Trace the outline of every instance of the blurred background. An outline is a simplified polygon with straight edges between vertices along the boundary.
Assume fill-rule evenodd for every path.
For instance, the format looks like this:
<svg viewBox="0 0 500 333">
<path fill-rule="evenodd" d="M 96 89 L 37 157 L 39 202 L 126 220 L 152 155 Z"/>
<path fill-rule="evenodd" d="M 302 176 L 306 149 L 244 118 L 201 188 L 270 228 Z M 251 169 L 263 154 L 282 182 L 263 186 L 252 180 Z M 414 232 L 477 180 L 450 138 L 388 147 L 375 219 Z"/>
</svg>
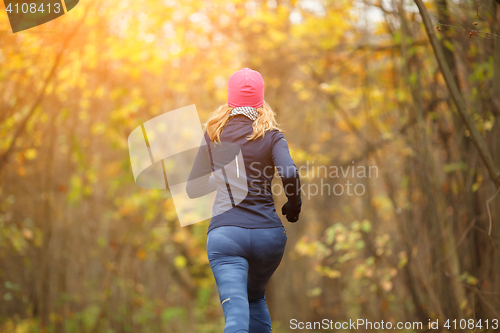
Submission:
<svg viewBox="0 0 500 333">
<path fill-rule="evenodd" d="M 280 215 L 289 236 L 285 256 L 270 283 L 266 294 L 275 332 L 290 332 L 290 320 L 307 321 L 331 320 L 410 321 L 481 319 L 485 331 L 485 321 L 500 318 L 500 194 L 452 99 L 415 3 L 409 0 L 209 0 L 131 0 L 109 1 L 83 0 L 70 13 L 41 26 L 13 34 L 3 6 L 0 16 L 0 332 L 223 332 L 224 317 L 206 253 L 207 221 L 181 228 L 168 190 L 143 190 L 134 183 L 126 141 L 131 131 L 149 118 L 194 103 L 202 121 L 226 100 L 227 78 L 244 66 L 260 71 L 266 83 L 266 99 L 276 113 L 305 186 L 300 222 L 291 225 Z M 425 2 L 432 19 L 432 26 L 470 116 L 497 168 L 500 163 L 500 7 L 495 1 L 434 0 Z M 349 180 L 363 195 L 312 194 L 315 187 L 345 185 Z M 364 177 L 356 171 L 372 166 L 378 171 Z M 326 165 L 329 174 L 305 172 Z M 279 212 L 285 196 L 275 195 Z M 332 176 L 330 166 L 338 166 L 338 177 Z M 340 168 L 357 168 L 343 176 Z"/>
</svg>

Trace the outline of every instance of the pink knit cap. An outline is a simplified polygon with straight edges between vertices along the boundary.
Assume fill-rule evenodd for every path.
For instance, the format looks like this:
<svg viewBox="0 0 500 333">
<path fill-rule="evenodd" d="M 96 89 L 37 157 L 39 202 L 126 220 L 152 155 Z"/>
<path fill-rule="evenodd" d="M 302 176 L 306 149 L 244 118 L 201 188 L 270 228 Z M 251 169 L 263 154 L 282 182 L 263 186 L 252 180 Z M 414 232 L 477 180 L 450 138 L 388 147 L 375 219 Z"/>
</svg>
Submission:
<svg viewBox="0 0 500 333">
<path fill-rule="evenodd" d="M 228 81 L 227 99 L 229 106 L 233 107 L 248 106 L 256 108 L 263 106 L 264 96 L 264 81 L 260 73 L 249 68 L 244 68 L 231 75 Z"/>
</svg>

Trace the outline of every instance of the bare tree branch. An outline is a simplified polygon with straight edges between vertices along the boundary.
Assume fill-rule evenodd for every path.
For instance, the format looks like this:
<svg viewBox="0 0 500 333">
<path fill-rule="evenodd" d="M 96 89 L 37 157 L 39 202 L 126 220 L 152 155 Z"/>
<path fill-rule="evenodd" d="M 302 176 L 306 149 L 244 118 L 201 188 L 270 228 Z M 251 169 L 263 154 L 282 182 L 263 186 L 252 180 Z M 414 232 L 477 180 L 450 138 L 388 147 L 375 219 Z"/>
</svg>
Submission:
<svg viewBox="0 0 500 333">
<path fill-rule="evenodd" d="M 454 80 L 450 69 L 447 63 L 442 49 L 432 27 L 430 16 L 422 0 L 414 0 L 419 9 L 428 35 L 437 61 L 453 100 L 461 117 L 468 129 L 473 142 L 474 142 L 489 173 L 497 188 L 500 188 L 500 172 L 494 163 L 485 141 L 479 132 L 472 117 L 467 110 L 467 108 L 463 98 Z"/>
<path fill-rule="evenodd" d="M 67 38 L 63 42 L 61 50 L 57 55 L 55 59 L 51 69 L 45 80 L 41 90 L 27 115 L 21 122 L 21 123 L 15 132 L 12 138 L 9 146 L 6 150 L 0 157 L 0 171 L 2 170 L 8 160 L 9 157 L 12 152 L 19 137 L 23 133 L 28 122 L 32 117 L 34 115 L 37 108 L 42 102 L 45 96 L 46 90 L 50 82 L 54 76 L 58 67 L 61 62 L 62 57 L 69 43 L 76 33 L 81 26 L 89 11 L 87 10 L 81 20 L 75 24 L 75 28 L 69 33 Z"/>
</svg>

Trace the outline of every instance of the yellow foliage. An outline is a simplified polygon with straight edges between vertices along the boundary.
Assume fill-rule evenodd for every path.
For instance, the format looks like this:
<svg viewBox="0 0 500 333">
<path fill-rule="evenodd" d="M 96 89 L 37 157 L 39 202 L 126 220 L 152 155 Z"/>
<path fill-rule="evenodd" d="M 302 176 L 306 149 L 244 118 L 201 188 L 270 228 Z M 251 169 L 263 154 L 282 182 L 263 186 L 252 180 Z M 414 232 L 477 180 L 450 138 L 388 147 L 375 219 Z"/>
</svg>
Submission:
<svg viewBox="0 0 500 333">
<path fill-rule="evenodd" d="M 37 150 L 33 148 L 29 148 L 31 149 L 27 149 L 24 154 L 27 160 L 34 160 L 36 158 L 37 154 Z"/>
<path fill-rule="evenodd" d="M 177 255 L 174 260 L 174 264 L 176 267 L 181 268 L 185 267 L 187 263 L 187 259 L 183 256 L 181 255 Z"/>
<path fill-rule="evenodd" d="M 139 249 L 138 251 L 137 249 L 136 255 L 139 259 L 144 260 L 146 259 L 147 255 L 146 251 L 143 249 Z"/>
</svg>

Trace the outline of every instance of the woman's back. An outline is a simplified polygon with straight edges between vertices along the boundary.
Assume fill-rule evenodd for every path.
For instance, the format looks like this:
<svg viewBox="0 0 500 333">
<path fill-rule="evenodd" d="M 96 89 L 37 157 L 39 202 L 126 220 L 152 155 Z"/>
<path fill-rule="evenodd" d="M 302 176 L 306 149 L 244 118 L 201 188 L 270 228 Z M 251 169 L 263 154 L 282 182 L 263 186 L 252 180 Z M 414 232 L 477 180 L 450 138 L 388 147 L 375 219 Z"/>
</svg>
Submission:
<svg viewBox="0 0 500 333">
<path fill-rule="evenodd" d="M 253 120 L 241 114 L 231 117 L 221 133 L 220 140 L 223 144 L 228 143 L 236 144 L 240 148 L 243 159 L 243 165 L 238 165 L 239 168 L 245 167 L 244 174 L 246 178 L 248 191 L 246 197 L 238 204 L 220 214 L 215 215 L 212 219 L 208 232 L 217 226 L 230 225 L 248 228 L 269 228 L 283 225 L 276 212 L 271 189 L 271 184 L 276 167 L 281 177 L 287 182 L 296 184 L 296 193 L 299 186 L 298 172 L 295 165 L 290 157 L 287 144 L 282 133 L 276 129 L 268 131 L 262 136 L 253 140 L 246 139 L 253 133 Z M 220 207 L 227 204 L 226 192 L 231 199 L 235 191 L 223 192 L 227 182 L 231 188 L 237 184 L 233 174 L 226 177 L 217 179 L 218 193 L 214 206 L 214 212 L 223 211 Z"/>
</svg>

